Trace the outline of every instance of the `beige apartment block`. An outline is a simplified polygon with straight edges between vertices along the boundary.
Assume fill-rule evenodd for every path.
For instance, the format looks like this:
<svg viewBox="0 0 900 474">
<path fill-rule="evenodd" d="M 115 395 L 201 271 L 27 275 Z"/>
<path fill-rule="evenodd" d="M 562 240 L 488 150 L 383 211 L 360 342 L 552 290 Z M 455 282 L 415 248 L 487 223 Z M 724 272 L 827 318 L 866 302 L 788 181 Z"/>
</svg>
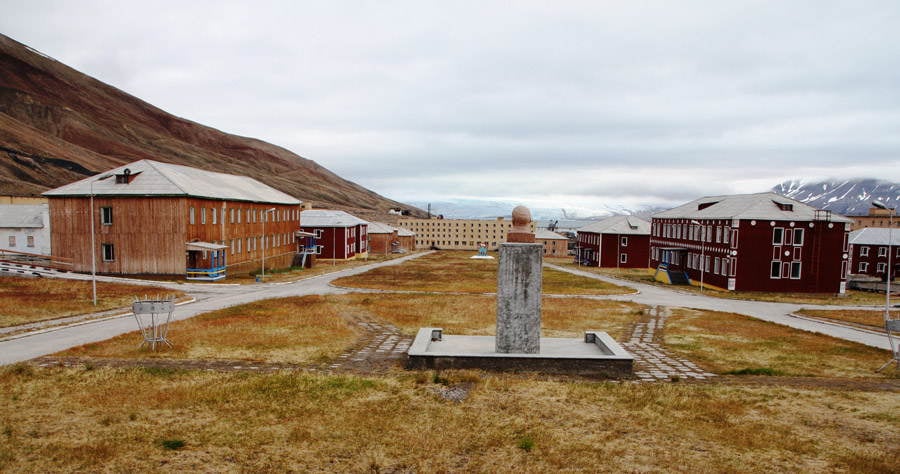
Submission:
<svg viewBox="0 0 900 474">
<path fill-rule="evenodd" d="M 489 250 L 496 250 L 500 243 L 506 242 L 507 235 L 512 226 L 511 220 L 500 217 L 494 219 L 441 219 L 437 218 L 427 219 L 403 218 L 399 219 L 399 225 L 415 233 L 416 248 L 428 249 L 433 248 L 445 250 L 477 250 L 482 242 L 486 242 Z"/>
</svg>

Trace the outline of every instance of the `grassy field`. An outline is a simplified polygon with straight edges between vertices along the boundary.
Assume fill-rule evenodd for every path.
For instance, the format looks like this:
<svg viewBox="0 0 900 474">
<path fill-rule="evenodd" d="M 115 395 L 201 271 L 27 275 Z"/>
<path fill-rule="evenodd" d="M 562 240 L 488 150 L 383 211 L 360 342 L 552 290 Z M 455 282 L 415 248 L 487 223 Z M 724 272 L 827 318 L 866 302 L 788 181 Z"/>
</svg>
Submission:
<svg viewBox="0 0 900 474">
<path fill-rule="evenodd" d="M 464 372 L 404 373 L 377 378 L 301 373 L 252 374 L 138 369 L 35 369 L 19 366 L 0 370 L 0 470 L 11 472 L 105 471 L 110 472 L 202 471 L 207 472 L 556 472 L 561 471 L 676 472 L 895 472 L 900 434 L 900 408 L 897 393 L 705 384 L 640 384 L 578 383 Z M 469 395 L 461 402 L 449 401 L 438 394 L 451 387 L 465 387 Z"/>
<path fill-rule="evenodd" d="M 380 268 L 358 275 L 335 280 L 334 284 L 345 287 L 390 290 L 473 293 L 496 292 L 498 259 L 484 260 L 471 259 L 473 252 L 441 251 L 414 260 L 401 265 Z M 570 294 L 599 295 L 632 293 L 632 289 L 544 268 L 542 285 L 544 294 Z"/>
<path fill-rule="evenodd" d="M 822 318 L 831 319 L 869 326 L 875 328 L 884 329 L 884 310 L 852 310 L 848 309 L 844 310 L 815 310 L 805 309 L 798 312 L 799 314 L 817 318 Z M 891 309 L 891 319 L 900 319 L 900 310 Z"/>
<path fill-rule="evenodd" d="M 706 289 L 702 293 L 707 296 L 729 299 L 804 304 L 851 306 L 860 305 L 884 305 L 884 295 L 871 292 L 848 290 L 845 295 L 765 292 L 731 291 L 721 291 Z M 596 273 L 607 276 L 675 289 L 681 291 L 700 293 L 699 287 L 688 285 L 669 285 L 654 280 L 653 275 L 646 269 L 616 269 L 580 266 L 573 263 L 569 260 L 557 261 L 552 262 L 558 265 Z"/>
<path fill-rule="evenodd" d="M 709 370 L 719 374 L 738 373 L 816 377 L 875 377 L 898 378 L 897 371 L 874 372 L 888 358 L 890 352 L 818 334 L 802 331 L 736 314 L 684 309 L 676 309 L 666 323 L 664 331 L 664 346 Z"/>
<path fill-rule="evenodd" d="M 153 353 L 146 346 L 141 348 L 135 343 L 141 339 L 136 332 L 122 335 L 109 340 L 77 347 L 61 353 L 67 356 L 82 356 L 116 358 L 155 358 L 213 360 L 218 359 L 256 361 L 299 364 L 319 362 L 333 358 L 356 340 L 359 332 L 342 317 L 356 311 L 350 304 L 351 300 L 322 296 L 302 297 L 268 300 L 227 308 L 169 324 L 169 336 L 174 348 L 163 348 Z"/>
<path fill-rule="evenodd" d="M 0 277 L 0 327 L 5 327 L 81 314 L 102 311 L 129 306 L 135 298 L 165 296 L 170 294 L 180 298 L 184 293 L 164 288 L 101 282 L 97 283 L 98 306 L 92 305 L 92 290 L 90 281 L 41 278 Z"/>
<path fill-rule="evenodd" d="M 439 326 L 454 334 L 491 335 L 495 333 L 495 298 L 477 295 L 448 297 L 439 295 L 357 295 L 310 296 L 262 301 L 211 312 L 186 320 L 172 323 L 168 332 L 175 348 L 152 352 L 135 344 L 141 339 L 137 333 L 130 333 L 109 340 L 77 347 L 63 352 L 63 356 L 114 358 L 155 358 L 211 360 L 218 359 L 301 364 L 321 362 L 336 356 L 358 338 L 358 330 L 348 323 L 348 318 L 357 317 L 391 322 L 407 335 L 414 335 L 421 326 Z M 631 325 L 641 314 L 641 306 L 632 303 L 567 299 L 544 299 L 542 332 L 548 337 L 579 337 L 587 329 L 597 329 L 609 332 L 613 337 L 624 338 Z"/>
</svg>

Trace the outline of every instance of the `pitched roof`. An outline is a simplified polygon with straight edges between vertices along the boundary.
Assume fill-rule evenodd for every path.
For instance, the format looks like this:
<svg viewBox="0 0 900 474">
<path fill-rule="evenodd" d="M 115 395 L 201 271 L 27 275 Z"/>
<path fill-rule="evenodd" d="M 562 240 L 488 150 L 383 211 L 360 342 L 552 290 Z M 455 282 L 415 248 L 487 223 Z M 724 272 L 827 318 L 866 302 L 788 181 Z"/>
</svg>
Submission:
<svg viewBox="0 0 900 474">
<path fill-rule="evenodd" d="M 643 219 L 633 216 L 617 215 L 592 223 L 577 229 L 578 232 L 589 232 L 601 234 L 650 235 L 650 223 Z"/>
<path fill-rule="evenodd" d="M 849 243 L 855 245 L 887 245 L 890 237 L 892 246 L 900 246 L 900 229 L 893 229 L 893 231 L 889 228 L 863 228 L 851 232 L 849 236 Z"/>
<path fill-rule="evenodd" d="M 185 166 L 148 160 L 140 160 L 108 171 L 99 176 L 93 176 L 44 192 L 44 196 L 88 196 L 92 194 L 99 196 L 187 196 L 213 199 L 282 204 L 300 204 L 300 200 L 249 177 L 213 172 Z M 117 183 L 113 176 L 123 174 L 126 169 L 130 171 L 131 178 L 129 183 Z"/>
<path fill-rule="evenodd" d="M 400 227 L 397 228 L 398 234 L 398 236 L 411 237 L 416 235 L 416 233 L 408 229 Z"/>
<path fill-rule="evenodd" d="M 337 210 L 329 210 L 314 209 L 301 211 L 300 222 L 301 228 L 314 227 L 352 227 L 358 225 L 366 225 L 370 223 L 343 211 Z"/>
<path fill-rule="evenodd" d="M 538 228 L 535 232 L 535 239 L 542 240 L 568 240 L 568 238 L 564 236 L 554 232 L 548 230 L 543 228 Z"/>
<path fill-rule="evenodd" d="M 397 229 L 387 224 L 379 222 L 368 222 L 367 233 L 372 234 L 390 234 L 394 233 Z"/>
<path fill-rule="evenodd" d="M 848 223 L 853 221 L 841 215 L 831 213 L 829 219 L 817 219 L 817 209 L 804 203 L 770 192 L 754 194 L 729 195 L 704 197 L 656 214 L 652 218 L 712 219 L 751 219 L 785 221 L 801 221 L 824 220 Z"/>
<path fill-rule="evenodd" d="M 48 206 L 43 203 L 38 205 L 0 205 L 0 228 L 42 228 L 44 225 L 42 214 L 48 211 Z"/>
</svg>

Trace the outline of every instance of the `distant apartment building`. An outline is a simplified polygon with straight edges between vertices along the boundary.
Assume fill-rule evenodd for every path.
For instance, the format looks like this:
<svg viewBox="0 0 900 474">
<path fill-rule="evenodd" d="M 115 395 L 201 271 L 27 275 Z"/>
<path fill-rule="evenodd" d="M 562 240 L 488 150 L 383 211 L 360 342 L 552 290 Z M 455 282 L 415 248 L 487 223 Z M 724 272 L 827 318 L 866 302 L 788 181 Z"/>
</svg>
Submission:
<svg viewBox="0 0 900 474">
<path fill-rule="evenodd" d="M 845 293 L 849 267 L 849 219 L 773 193 L 705 197 L 654 215 L 652 219 L 650 245 L 651 252 L 650 263 L 658 279 L 672 283 L 701 284 L 723 290 L 821 293 Z"/>
<path fill-rule="evenodd" d="M 649 264 L 650 248 L 650 222 L 634 216 L 612 216 L 600 221 L 589 224 L 577 230 L 576 258 L 586 265 L 610 268 L 647 268 Z"/>
<path fill-rule="evenodd" d="M 540 228 L 535 231 L 535 243 L 538 243 L 544 246 L 543 256 L 556 258 L 568 256 L 568 251 L 569 239 L 561 234 L 545 229 L 540 229 Z"/>
<path fill-rule="evenodd" d="M 326 259 L 345 260 L 366 257 L 368 253 L 368 222 L 346 212 L 338 210 L 307 209 L 302 211 L 301 216 L 300 230 L 315 234 L 319 248 L 316 256 L 320 259 Z"/>
<path fill-rule="evenodd" d="M 895 211 L 873 207 L 869 209 L 867 216 L 846 216 L 853 220 L 851 230 L 873 227 L 880 228 L 886 228 L 890 227 L 892 221 L 894 229 L 900 229 L 900 222 L 895 213 L 892 219 L 890 213 Z"/>
<path fill-rule="evenodd" d="M 45 204 L 0 204 L 0 250 L 6 250 L 21 253 L 47 255 L 51 254 L 49 206 Z"/>
<path fill-rule="evenodd" d="M 298 250 L 296 235 L 300 217 L 300 201 L 252 178 L 207 171 L 194 168 L 149 160 L 142 160 L 45 192 L 49 201 L 51 241 L 54 256 L 72 259 L 74 271 L 91 272 L 93 255 L 96 259 L 97 272 L 111 274 L 185 274 L 188 279 L 213 280 L 224 278 L 227 271 L 260 269 L 264 257 L 268 267 L 285 267 L 291 264 Z"/>
<path fill-rule="evenodd" d="M 402 218 L 398 221 L 400 225 L 416 234 L 415 243 L 417 248 L 433 248 L 445 250 L 477 250 L 481 243 L 486 243 L 489 250 L 496 250 L 500 243 L 506 242 L 507 234 L 512 227 L 512 221 L 499 217 L 495 219 L 434 219 Z"/>
<path fill-rule="evenodd" d="M 874 276 L 882 280 L 886 278 L 889 256 L 890 255 L 890 265 L 893 269 L 890 276 L 895 279 L 900 267 L 900 229 L 876 228 L 863 228 L 851 232 L 849 239 L 851 247 L 851 274 Z"/>
</svg>

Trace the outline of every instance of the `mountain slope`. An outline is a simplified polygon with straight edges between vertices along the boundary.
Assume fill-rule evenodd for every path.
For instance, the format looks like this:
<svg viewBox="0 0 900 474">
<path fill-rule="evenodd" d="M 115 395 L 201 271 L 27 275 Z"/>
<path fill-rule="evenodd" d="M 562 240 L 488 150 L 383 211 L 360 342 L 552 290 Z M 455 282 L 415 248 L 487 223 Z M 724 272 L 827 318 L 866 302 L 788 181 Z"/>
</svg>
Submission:
<svg viewBox="0 0 900 474">
<path fill-rule="evenodd" d="M 887 182 L 874 179 L 861 179 L 835 180 L 807 183 L 800 180 L 791 180 L 783 182 L 773 187 L 772 191 L 782 195 L 805 203 L 820 209 L 826 209 L 844 215 L 866 215 L 873 200 L 879 200 L 891 207 L 896 207 L 900 198 L 900 184 Z"/>
<path fill-rule="evenodd" d="M 135 97 L 81 73 L 0 34 L 0 190 L 0 194 L 32 195 L 122 164 L 146 158 L 221 172 L 250 176 L 305 201 L 313 201 L 317 207 L 334 207 L 362 214 L 382 214 L 392 207 L 410 207 L 388 199 L 340 177 L 313 161 L 301 157 L 283 148 L 255 139 L 233 135 L 174 116 Z"/>
</svg>

